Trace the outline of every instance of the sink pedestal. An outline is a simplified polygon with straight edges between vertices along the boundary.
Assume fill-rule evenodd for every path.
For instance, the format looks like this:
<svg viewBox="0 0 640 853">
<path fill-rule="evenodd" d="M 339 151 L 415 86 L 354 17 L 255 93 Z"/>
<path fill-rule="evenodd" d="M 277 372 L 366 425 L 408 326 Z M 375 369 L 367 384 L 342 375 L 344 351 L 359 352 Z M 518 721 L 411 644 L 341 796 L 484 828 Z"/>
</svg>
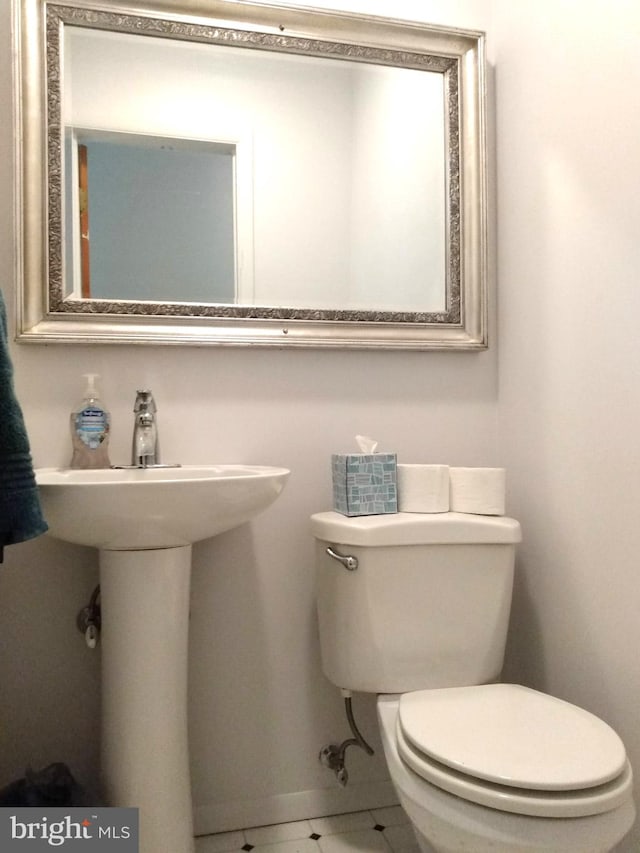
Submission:
<svg viewBox="0 0 640 853">
<path fill-rule="evenodd" d="M 173 468 L 75 469 L 39 469 L 35 475 L 51 535 L 74 544 L 98 547 L 100 554 L 102 629 L 102 770 L 104 794 L 109 805 L 140 808 L 140 853 L 190 853 L 194 852 L 187 727 L 187 661 L 191 544 L 240 526 L 268 507 L 282 491 L 290 472 L 284 468 L 244 465 L 185 466 Z"/>
<path fill-rule="evenodd" d="M 100 571 L 102 623 L 102 781 L 107 805 L 139 808 L 140 828 L 140 853 L 194 853 L 187 725 L 187 674 L 189 597 L 191 566 L 191 546 L 153 550 L 122 551 L 100 550 Z"/>
</svg>

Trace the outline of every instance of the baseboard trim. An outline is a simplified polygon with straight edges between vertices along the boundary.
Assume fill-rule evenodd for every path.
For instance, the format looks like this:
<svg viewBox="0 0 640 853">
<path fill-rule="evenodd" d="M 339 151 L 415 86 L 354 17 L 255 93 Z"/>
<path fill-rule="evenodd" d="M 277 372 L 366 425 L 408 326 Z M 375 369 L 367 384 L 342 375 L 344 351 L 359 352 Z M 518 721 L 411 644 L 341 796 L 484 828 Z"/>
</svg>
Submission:
<svg viewBox="0 0 640 853">
<path fill-rule="evenodd" d="M 287 822 L 348 812 L 379 808 L 397 804 L 398 800 L 390 780 L 367 783 L 351 783 L 345 788 L 336 787 L 291 793 L 253 800 L 240 800 L 200 805 L 194 808 L 194 829 L 197 836 L 277 823 Z"/>
</svg>

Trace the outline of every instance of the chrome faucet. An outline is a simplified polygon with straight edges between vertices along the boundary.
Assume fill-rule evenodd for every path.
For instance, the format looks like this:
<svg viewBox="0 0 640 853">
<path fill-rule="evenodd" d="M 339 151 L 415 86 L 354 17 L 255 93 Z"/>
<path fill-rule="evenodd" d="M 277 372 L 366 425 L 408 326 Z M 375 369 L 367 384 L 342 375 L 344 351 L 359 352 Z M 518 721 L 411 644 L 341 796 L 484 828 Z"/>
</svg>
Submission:
<svg viewBox="0 0 640 853">
<path fill-rule="evenodd" d="M 132 466 L 145 468 L 159 464 L 160 460 L 156 414 L 157 409 L 151 390 L 138 390 L 133 410 L 135 415 L 132 449 Z"/>
</svg>

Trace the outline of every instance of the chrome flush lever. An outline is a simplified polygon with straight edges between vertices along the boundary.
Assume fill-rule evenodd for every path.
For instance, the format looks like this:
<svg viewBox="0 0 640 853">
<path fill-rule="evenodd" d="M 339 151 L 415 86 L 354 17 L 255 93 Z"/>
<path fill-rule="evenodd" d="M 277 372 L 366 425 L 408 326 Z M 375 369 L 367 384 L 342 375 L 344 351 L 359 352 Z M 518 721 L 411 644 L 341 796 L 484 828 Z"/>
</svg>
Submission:
<svg viewBox="0 0 640 853">
<path fill-rule="evenodd" d="M 331 558 L 338 561 L 349 571 L 355 571 L 358 567 L 358 559 L 351 555 L 342 555 L 335 551 L 331 547 L 327 547 L 326 552 Z"/>
</svg>

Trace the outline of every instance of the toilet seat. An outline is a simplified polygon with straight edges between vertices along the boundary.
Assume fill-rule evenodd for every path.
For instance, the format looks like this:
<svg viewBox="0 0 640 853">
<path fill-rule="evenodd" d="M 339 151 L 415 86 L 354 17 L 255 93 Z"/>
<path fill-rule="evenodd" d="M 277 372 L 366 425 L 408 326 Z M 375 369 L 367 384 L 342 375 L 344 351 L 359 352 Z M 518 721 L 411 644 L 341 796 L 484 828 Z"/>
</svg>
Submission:
<svg viewBox="0 0 640 853">
<path fill-rule="evenodd" d="M 519 685 L 492 684 L 479 686 L 419 691 L 400 696 L 396 735 L 398 751 L 403 761 L 418 775 L 440 788 L 472 802 L 512 813 L 544 817 L 578 817 L 602 813 L 617 807 L 628 797 L 632 781 L 632 772 L 621 740 L 607 724 L 590 713 L 563 701 Z"/>
</svg>

